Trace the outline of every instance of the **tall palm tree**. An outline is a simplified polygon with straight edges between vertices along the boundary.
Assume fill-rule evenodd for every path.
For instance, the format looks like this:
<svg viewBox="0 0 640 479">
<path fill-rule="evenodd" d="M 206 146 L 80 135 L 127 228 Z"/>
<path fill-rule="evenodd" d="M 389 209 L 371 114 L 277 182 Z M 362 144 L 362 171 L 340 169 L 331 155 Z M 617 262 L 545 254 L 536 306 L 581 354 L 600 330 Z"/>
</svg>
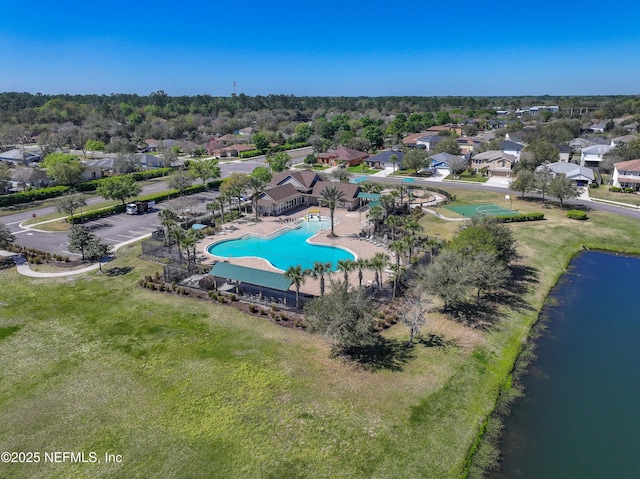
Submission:
<svg viewBox="0 0 640 479">
<path fill-rule="evenodd" d="M 339 269 L 343 272 L 345 285 L 345 291 L 348 292 L 349 284 L 349 273 L 356 268 L 356 262 L 351 259 L 345 259 L 343 260 L 338 260 L 337 265 Z"/>
<path fill-rule="evenodd" d="M 395 155 L 391 155 L 390 160 L 393 166 L 393 173 L 397 172 L 396 171 L 396 165 L 398 161 L 398 156 L 394 154 Z"/>
<path fill-rule="evenodd" d="M 313 263 L 313 268 L 309 270 L 309 274 L 315 279 L 319 279 L 320 293 L 323 297 L 325 293 L 325 275 L 331 271 L 332 267 L 332 263 L 328 262 L 322 262 L 318 261 Z"/>
<path fill-rule="evenodd" d="M 376 205 L 369 209 L 368 216 L 369 220 L 373 222 L 374 226 L 374 233 L 377 229 L 377 226 L 384 216 L 384 211 L 382 207 Z"/>
<path fill-rule="evenodd" d="M 395 240 L 395 232 L 397 227 L 401 226 L 404 222 L 404 221 L 400 216 L 394 215 L 390 215 L 385 219 L 385 224 L 391 227 L 391 240 Z"/>
<path fill-rule="evenodd" d="M 307 270 L 303 270 L 299 264 L 295 266 L 291 266 L 284 272 L 284 277 L 291 279 L 296 289 L 296 308 L 300 307 L 299 306 L 299 291 L 302 284 L 304 284 L 307 273 Z"/>
<path fill-rule="evenodd" d="M 263 180 L 257 177 L 253 176 L 249 176 L 247 186 L 251 191 L 252 208 L 253 208 L 255 215 L 255 219 L 257 223 L 259 221 L 258 216 L 258 201 L 260 194 L 264 191 L 266 184 Z"/>
<path fill-rule="evenodd" d="M 396 260 L 394 265 L 391 266 L 394 272 L 393 283 L 393 291 L 392 298 L 395 299 L 397 287 L 398 278 L 402 271 L 402 268 L 400 263 L 400 259 L 406 248 L 404 241 L 394 241 L 389 245 L 389 249 L 395 253 L 395 258 Z"/>
<path fill-rule="evenodd" d="M 379 197 L 379 201 L 383 208 L 384 208 L 385 216 L 386 218 L 389 214 L 389 211 L 394 207 L 395 203 L 395 202 L 394 198 L 390 195 L 382 195 Z"/>
<path fill-rule="evenodd" d="M 359 288 L 360 287 L 362 286 L 363 276 L 363 271 L 364 269 L 369 267 L 368 262 L 368 260 L 362 258 L 358 258 L 355 262 L 356 267 L 358 271 Z"/>
<path fill-rule="evenodd" d="M 381 252 L 377 252 L 369 261 L 369 266 L 375 271 L 376 279 L 377 284 L 379 289 L 382 289 L 382 273 L 384 269 L 387 265 L 390 257 L 386 254 Z"/>
<path fill-rule="evenodd" d="M 335 209 L 338 204 L 344 203 L 345 199 L 345 193 L 339 189 L 335 186 L 327 186 L 321 191 L 319 200 L 321 204 L 328 207 L 330 211 L 331 232 L 330 236 L 335 237 L 334 226 L 334 219 Z"/>
</svg>

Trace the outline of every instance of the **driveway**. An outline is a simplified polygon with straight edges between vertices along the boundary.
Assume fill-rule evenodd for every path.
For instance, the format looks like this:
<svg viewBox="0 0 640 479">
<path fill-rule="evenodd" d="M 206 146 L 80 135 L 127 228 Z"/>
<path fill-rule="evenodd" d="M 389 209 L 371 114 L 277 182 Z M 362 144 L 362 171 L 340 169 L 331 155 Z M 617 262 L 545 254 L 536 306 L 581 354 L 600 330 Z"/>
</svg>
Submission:
<svg viewBox="0 0 640 479">
<path fill-rule="evenodd" d="M 490 177 L 484 184 L 487 186 L 489 186 L 508 189 L 510 185 L 511 180 L 510 178 L 502 177 Z"/>
</svg>

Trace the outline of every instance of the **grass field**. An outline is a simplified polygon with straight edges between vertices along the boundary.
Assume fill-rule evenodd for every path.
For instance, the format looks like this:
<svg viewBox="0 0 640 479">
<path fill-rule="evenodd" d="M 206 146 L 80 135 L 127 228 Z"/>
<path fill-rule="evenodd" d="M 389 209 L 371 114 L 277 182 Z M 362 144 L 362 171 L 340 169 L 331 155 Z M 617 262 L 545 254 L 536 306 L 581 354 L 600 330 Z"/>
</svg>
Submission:
<svg viewBox="0 0 640 479">
<path fill-rule="evenodd" d="M 0 464 L 0 477 L 58 477 L 369 478 L 456 478 L 465 475 L 468 452 L 480 429 L 547 294 L 573 253 L 585 245 L 629 250 L 636 246 L 640 228 L 637 221 L 590 211 L 588 221 L 569 220 L 561 209 L 544 210 L 548 220 L 511 225 L 532 278 L 517 309 L 502 308 L 489 329 L 457 322 L 439 314 L 431 313 L 421 343 L 409 352 L 399 345 L 408 333 L 400 324 L 385 332 L 395 346 L 385 368 L 370 372 L 330 357 L 329 347 L 320 337 L 282 327 L 217 304 L 138 289 L 136 280 L 160 268 L 138 259 L 139 245 L 122 248 L 113 267 L 132 269 L 120 276 L 94 273 L 82 277 L 48 280 L 20 277 L 13 269 L 0 271 L 0 451 L 77 451 L 122 454 L 121 464 Z M 426 234 L 449 238 L 460 224 L 427 215 L 422 219 Z M 501 195 L 488 192 L 468 192 L 451 188 L 461 202 L 499 203 Z M 539 205 L 514 198 L 514 210 L 538 211 Z"/>
</svg>

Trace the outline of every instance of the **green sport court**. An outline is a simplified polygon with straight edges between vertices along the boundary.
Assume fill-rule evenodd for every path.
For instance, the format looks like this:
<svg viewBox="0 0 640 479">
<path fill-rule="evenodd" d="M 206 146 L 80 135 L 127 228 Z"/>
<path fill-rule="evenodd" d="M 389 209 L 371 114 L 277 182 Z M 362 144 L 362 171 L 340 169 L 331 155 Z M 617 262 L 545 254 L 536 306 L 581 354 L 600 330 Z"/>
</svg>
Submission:
<svg viewBox="0 0 640 479">
<path fill-rule="evenodd" d="M 468 218 L 479 216 L 510 216 L 519 214 L 519 212 L 493 204 L 482 204 L 478 205 L 452 206 L 445 207 L 449 210 Z"/>
</svg>

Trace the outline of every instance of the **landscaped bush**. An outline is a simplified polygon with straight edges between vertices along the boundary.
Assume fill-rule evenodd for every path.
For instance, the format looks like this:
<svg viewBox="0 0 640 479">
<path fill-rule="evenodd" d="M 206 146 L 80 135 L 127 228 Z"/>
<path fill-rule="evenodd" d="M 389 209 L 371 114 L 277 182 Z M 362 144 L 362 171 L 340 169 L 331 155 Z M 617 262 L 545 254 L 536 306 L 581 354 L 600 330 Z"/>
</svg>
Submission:
<svg viewBox="0 0 640 479">
<path fill-rule="evenodd" d="M 611 186 L 609 189 L 610 192 L 621 192 L 623 191 L 621 187 L 619 187 Z"/>
<path fill-rule="evenodd" d="M 173 172 L 173 168 L 160 168 L 156 169 L 136 172 L 130 174 L 134 179 L 136 181 L 141 181 L 154 178 L 168 176 Z"/>
<path fill-rule="evenodd" d="M 635 191 L 635 189 L 633 188 L 624 188 L 624 193 L 634 193 Z"/>
<path fill-rule="evenodd" d="M 97 210 L 75 215 L 68 219 L 69 223 L 73 224 L 77 224 L 95 219 L 115 214 L 123 213 L 126 209 L 126 205 L 115 205 Z M 156 203 L 180 196 L 179 192 L 174 190 L 170 192 L 150 195 L 144 195 L 139 199 L 143 201 L 155 201 Z M 202 185 L 197 185 L 187 188 L 183 193 L 183 195 L 189 195 L 203 192 L 206 188 Z"/>
<path fill-rule="evenodd" d="M 71 188 L 67 186 L 55 186 L 53 187 L 30 190 L 12 194 L 0 196 L 0 207 L 5 207 L 32 202 L 33 201 L 42 200 L 59 197 L 69 192 Z"/>
<path fill-rule="evenodd" d="M 211 181 L 206 184 L 207 188 L 216 190 L 219 189 L 220 185 L 221 185 L 223 180 L 221 179 L 218 179 Z"/>
<path fill-rule="evenodd" d="M 584 220 L 588 219 L 587 215 L 584 211 L 576 210 L 568 210 L 566 214 L 568 218 L 579 220 Z"/>
<path fill-rule="evenodd" d="M 544 213 L 526 213 L 524 214 L 509 215 L 499 216 L 495 216 L 496 220 L 502 223 L 519 222 L 533 221 L 544 220 Z"/>
<path fill-rule="evenodd" d="M 263 151 L 257 150 L 246 150 L 248 151 L 239 152 L 239 158 L 243 159 L 245 158 L 249 158 L 261 155 Z"/>
</svg>

